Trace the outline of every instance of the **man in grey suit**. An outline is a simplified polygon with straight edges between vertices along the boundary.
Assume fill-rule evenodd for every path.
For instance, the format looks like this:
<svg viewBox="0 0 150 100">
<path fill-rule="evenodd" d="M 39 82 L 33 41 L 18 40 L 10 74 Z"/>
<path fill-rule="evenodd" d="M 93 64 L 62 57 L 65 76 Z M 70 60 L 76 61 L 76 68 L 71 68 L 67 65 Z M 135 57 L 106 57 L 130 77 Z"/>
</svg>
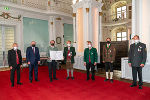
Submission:
<svg viewBox="0 0 150 100">
<path fill-rule="evenodd" d="M 133 38 L 135 43 L 130 45 L 129 56 L 129 61 L 128 63 L 131 68 L 132 66 L 132 71 L 133 81 L 132 85 L 129 87 L 133 87 L 137 86 L 137 74 L 138 72 L 139 81 L 138 86 L 139 84 L 139 89 L 142 89 L 143 82 L 142 81 L 142 69 L 145 65 L 147 57 L 147 55 L 146 44 L 140 42 L 138 34 L 137 36 L 136 34 Z"/>
</svg>

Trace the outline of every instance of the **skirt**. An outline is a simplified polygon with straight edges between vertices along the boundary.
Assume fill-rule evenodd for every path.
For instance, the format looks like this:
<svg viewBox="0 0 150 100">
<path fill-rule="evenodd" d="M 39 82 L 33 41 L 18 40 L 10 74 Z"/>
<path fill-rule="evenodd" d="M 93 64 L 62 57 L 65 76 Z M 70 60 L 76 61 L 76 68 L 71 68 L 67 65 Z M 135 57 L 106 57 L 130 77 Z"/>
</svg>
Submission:
<svg viewBox="0 0 150 100">
<path fill-rule="evenodd" d="M 66 63 L 66 69 L 73 69 L 73 63 L 72 65 L 71 60 L 67 60 Z"/>
</svg>

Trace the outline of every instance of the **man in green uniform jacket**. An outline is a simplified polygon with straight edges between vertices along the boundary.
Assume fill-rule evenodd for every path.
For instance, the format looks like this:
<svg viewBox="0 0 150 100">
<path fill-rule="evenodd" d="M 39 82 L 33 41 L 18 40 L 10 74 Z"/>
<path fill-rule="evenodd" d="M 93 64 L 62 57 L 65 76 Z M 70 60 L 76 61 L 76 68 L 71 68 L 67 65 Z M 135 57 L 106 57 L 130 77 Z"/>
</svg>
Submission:
<svg viewBox="0 0 150 100">
<path fill-rule="evenodd" d="M 87 74 L 87 80 L 91 79 L 89 77 L 89 71 L 91 67 L 92 76 L 92 80 L 95 80 L 95 67 L 97 64 L 97 58 L 98 60 L 97 52 L 96 48 L 92 47 L 92 42 L 90 41 L 88 41 L 88 48 L 85 48 L 84 53 L 84 65 L 86 66 Z"/>
</svg>

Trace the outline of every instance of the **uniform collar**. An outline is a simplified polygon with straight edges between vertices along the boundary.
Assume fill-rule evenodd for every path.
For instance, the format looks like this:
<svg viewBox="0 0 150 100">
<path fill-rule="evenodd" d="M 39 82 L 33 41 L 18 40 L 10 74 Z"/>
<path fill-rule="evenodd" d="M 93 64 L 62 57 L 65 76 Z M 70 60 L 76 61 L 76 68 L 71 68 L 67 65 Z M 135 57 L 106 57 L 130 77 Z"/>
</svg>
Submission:
<svg viewBox="0 0 150 100">
<path fill-rule="evenodd" d="M 70 50 L 71 47 L 68 47 L 67 45 L 67 49 Z"/>
<path fill-rule="evenodd" d="M 17 50 L 11 49 L 14 51 L 18 51 L 18 48 Z"/>
<path fill-rule="evenodd" d="M 139 41 L 138 43 L 134 43 L 135 46 L 139 45 L 140 43 Z"/>
<path fill-rule="evenodd" d="M 91 50 L 94 48 L 92 46 L 91 49 L 88 48 L 88 50 Z"/>
<path fill-rule="evenodd" d="M 111 42 L 109 45 L 109 48 L 107 48 L 107 43 L 106 45 L 106 49 L 110 49 L 111 45 Z"/>
<path fill-rule="evenodd" d="M 51 48 L 55 48 L 55 46 L 50 46 Z"/>
</svg>

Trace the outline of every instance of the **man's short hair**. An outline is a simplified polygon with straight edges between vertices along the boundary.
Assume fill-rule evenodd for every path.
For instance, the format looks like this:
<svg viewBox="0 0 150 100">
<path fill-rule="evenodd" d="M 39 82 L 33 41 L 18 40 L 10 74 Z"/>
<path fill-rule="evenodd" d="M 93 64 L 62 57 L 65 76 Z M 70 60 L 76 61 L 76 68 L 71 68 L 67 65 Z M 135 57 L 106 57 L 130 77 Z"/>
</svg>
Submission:
<svg viewBox="0 0 150 100">
<path fill-rule="evenodd" d="M 70 40 L 66 41 L 71 43 L 71 41 Z"/>
<path fill-rule="evenodd" d="M 19 45 L 17 43 L 13 43 L 13 45 Z"/>
<path fill-rule="evenodd" d="M 35 41 L 31 41 L 31 43 L 33 42 L 37 43 Z"/>
<path fill-rule="evenodd" d="M 93 43 L 91 41 L 87 41 L 87 43 Z"/>
<path fill-rule="evenodd" d="M 105 40 L 110 39 L 111 42 L 111 38 L 107 37 L 109 38 L 105 38 L 107 39 Z"/>
<path fill-rule="evenodd" d="M 49 42 L 53 41 L 55 44 L 55 40 L 52 40 Z"/>
<path fill-rule="evenodd" d="M 137 37 L 139 40 L 139 35 L 136 35 L 132 38 Z"/>
</svg>

